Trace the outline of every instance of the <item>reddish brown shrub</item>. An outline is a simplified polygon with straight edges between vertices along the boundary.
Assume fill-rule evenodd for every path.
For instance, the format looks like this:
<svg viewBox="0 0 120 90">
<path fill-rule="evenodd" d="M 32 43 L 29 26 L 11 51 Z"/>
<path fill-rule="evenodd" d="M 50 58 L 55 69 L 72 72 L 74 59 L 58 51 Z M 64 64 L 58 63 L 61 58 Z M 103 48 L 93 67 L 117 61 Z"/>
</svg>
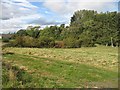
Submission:
<svg viewBox="0 0 120 90">
<path fill-rule="evenodd" d="M 62 41 L 56 41 L 55 44 L 55 48 L 64 48 L 64 42 Z"/>
</svg>

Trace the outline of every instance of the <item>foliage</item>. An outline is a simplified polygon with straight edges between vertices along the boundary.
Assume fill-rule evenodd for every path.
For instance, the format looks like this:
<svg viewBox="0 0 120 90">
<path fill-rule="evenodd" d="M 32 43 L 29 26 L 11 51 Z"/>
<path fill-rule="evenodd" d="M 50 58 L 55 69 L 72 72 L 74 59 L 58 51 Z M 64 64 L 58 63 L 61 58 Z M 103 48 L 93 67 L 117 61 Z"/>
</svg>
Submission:
<svg viewBox="0 0 120 90">
<path fill-rule="evenodd" d="M 64 48 L 64 42 L 62 41 L 56 41 L 55 44 L 55 48 Z"/>
<path fill-rule="evenodd" d="M 40 26 L 34 26 L 36 27 L 30 26 L 28 26 L 27 29 L 23 30 L 19 30 L 18 32 L 14 34 L 12 40 L 13 38 L 13 40 L 9 42 L 13 44 L 10 46 L 27 47 L 60 47 L 71 48 L 88 47 L 92 47 L 96 45 L 94 44 L 97 44 L 109 46 L 119 46 L 119 37 L 118 39 L 119 33 L 119 21 L 118 23 L 119 16 L 120 14 L 116 12 L 112 12 L 98 13 L 96 11 L 92 10 L 79 10 L 75 12 L 71 18 L 69 27 L 64 25 L 66 24 L 61 24 L 60 26 L 56 26 L 56 25 L 48 27 L 48 26 L 42 29 L 40 29 Z M 4 40 L 2 41 L 7 41 L 8 43 L 8 40 Z M 58 41 L 56 44 L 54 43 L 57 41 Z"/>
<path fill-rule="evenodd" d="M 3 38 L 2 41 L 5 42 L 9 42 L 10 39 L 8 38 Z"/>
<path fill-rule="evenodd" d="M 38 39 L 39 43 L 39 47 L 43 47 L 50 48 L 54 47 L 55 43 L 55 42 L 54 38 L 50 37 L 46 37 L 44 36 L 42 37 L 41 37 Z"/>
<path fill-rule="evenodd" d="M 65 44 L 65 47 L 68 48 L 74 48 L 79 47 L 77 44 L 77 43 L 76 39 L 72 37 L 69 37 L 63 40 Z"/>
</svg>

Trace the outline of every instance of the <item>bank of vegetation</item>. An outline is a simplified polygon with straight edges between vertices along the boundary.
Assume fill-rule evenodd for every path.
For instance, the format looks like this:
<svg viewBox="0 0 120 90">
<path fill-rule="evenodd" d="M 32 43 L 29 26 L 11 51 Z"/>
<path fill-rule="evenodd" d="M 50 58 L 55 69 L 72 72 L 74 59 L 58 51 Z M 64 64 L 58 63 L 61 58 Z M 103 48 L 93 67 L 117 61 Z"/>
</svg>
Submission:
<svg viewBox="0 0 120 90">
<path fill-rule="evenodd" d="M 113 12 L 97 13 L 97 11 L 89 10 L 79 10 L 81 11 L 76 11 L 72 17 L 71 16 L 70 24 L 69 26 L 65 26 L 65 24 L 61 24 L 60 26 L 54 25 L 56 26 L 45 27 L 44 29 L 40 29 L 40 26 L 34 26 L 36 27 L 30 26 L 29 25 L 26 29 L 22 29 L 13 34 L 12 35 L 11 37 L 3 38 L 4 43 L 5 42 L 9 42 L 8 46 L 23 47 L 34 47 L 43 48 L 41 47 L 48 48 L 54 48 L 52 47 L 61 48 L 73 48 L 88 47 L 92 47 L 96 45 L 97 44 L 109 46 L 119 46 L 119 36 L 118 38 L 119 32 L 119 21 L 120 14 L 117 12 Z"/>
</svg>

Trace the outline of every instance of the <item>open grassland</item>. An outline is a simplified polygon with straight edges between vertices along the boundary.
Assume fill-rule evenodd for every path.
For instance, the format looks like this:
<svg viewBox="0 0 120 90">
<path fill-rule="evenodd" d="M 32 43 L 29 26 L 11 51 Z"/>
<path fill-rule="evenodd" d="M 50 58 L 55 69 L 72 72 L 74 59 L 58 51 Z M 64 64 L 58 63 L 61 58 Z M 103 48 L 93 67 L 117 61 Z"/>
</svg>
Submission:
<svg viewBox="0 0 120 90">
<path fill-rule="evenodd" d="M 61 88 L 71 87 L 72 88 L 79 87 L 83 88 L 83 87 L 87 88 L 96 87 L 117 87 L 118 83 L 118 74 L 117 70 L 118 66 L 118 48 L 107 47 L 101 46 L 97 46 L 99 47 L 82 48 L 66 49 L 62 49 L 48 48 L 50 49 L 44 48 L 7 48 L 3 49 L 3 87 L 47 87 L 54 88 L 52 87 Z"/>
</svg>

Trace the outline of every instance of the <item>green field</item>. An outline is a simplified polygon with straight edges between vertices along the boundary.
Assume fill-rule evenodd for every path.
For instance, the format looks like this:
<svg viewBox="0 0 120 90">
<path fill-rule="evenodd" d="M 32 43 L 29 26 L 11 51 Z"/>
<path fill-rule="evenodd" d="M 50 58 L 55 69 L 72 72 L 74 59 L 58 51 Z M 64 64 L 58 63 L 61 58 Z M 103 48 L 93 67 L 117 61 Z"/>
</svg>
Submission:
<svg viewBox="0 0 120 90">
<path fill-rule="evenodd" d="M 98 47 L 78 48 L 66 49 L 46 48 L 4 48 L 3 51 L 3 86 L 4 88 L 9 87 L 17 87 L 21 88 L 30 87 L 58 88 L 109 88 L 114 88 L 118 87 L 118 71 L 117 73 L 118 67 L 118 48 L 114 47 L 113 49 L 112 47 L 98 46 Z"/>
</svg>

